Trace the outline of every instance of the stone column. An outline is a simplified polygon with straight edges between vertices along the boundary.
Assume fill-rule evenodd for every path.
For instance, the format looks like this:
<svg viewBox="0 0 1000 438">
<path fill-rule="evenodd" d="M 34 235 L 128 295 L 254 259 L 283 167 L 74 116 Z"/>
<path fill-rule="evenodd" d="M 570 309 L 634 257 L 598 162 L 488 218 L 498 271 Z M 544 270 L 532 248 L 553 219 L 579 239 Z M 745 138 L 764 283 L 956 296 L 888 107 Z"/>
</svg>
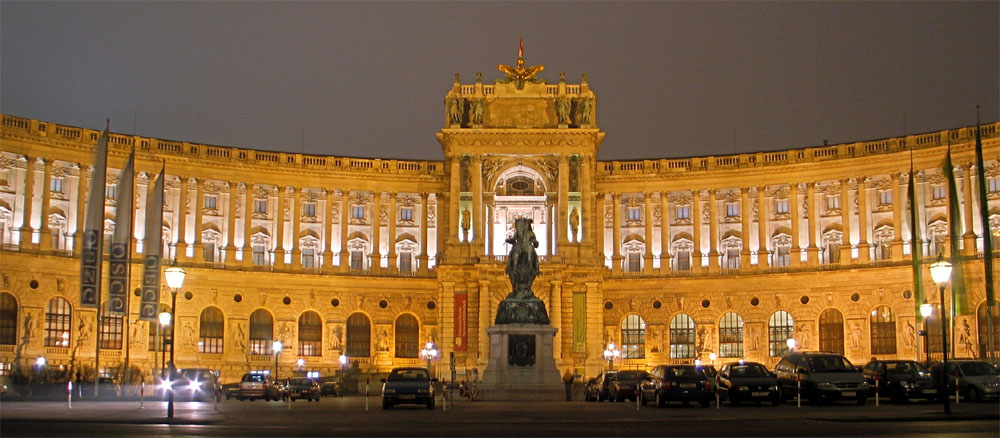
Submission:
<svg viewBox="0 0 1000 438">
<path fill-rule="evenodd" d="M 238 187 L 239 183 L 235 181 L 229 181 L 229 190 L 227 215 L 227 225 L 226 229 L 227 235 L 227 243 L 225 249 L 226 254 L 225 259 L 225 265 L 230 266 L 235 264 L 235 247 L 234 242 L 236 218 L 236 200 L 238 196 Z"/>
<path fill-rule="evenodd" d="M 53 237 L 51 231 L 48 226 L 48 219 L 50 214 L 51 190 L 51 176 L 54 159 L 43 159 L 44 167 L 42 187 L 42 200 L 40 224 L 40 249 L 44 251 L 52 250 L 53 246 L 52 243 Z"/>
<path fill-rule="evenodd" d="M 388 234 L 387 238 L 388 256 L 388 271 L 394 273 L 398 271 L 397 259 L 397 255 L 395 247 L 396 241 L 396 224 L 397 220 L 396 213 L 397 193 L 393 192 L 388 193 L 389 207 L 387 216 L 388 220 Z"/>
<path fill-rule="evenodd" d="M 285 224 L 285 209 L 286 205 L 285 198 L 288 187 L 284 186 L 278 186 L 277 191 L 278 191 L 277 206 L 274 216 L 276 223 L 276 243 L 274 251 L 274 261 L 273 266 L 277 269 L 285 267 L 285 251 L 284 246 Z"/>
<path fill-rule="evenodd" d="M 484 232 L 483 236 L 485 243 L 485 254 L 491 256 L 493 255 L 493 243 L 495 230 L 493 229 L 494 204 L 492 196 L 489 202 L 486 202 L 484 206 Z"/>
<path fill-rule="evenodd" d="M 622 271 L 622 257 L 620 249 L 621 245 L 621 193 L 613 193 L 613 238 L 612 247 L 613 251 L 612 256 L 612 272 L 619 275 Z"/>
<path fill-rule="evenodd" d="M 645 248 L 643 266 L 642 272 L 647 275 L 652 274 L 653 264 L 653 256 L 652 252 L 653 240 L 653 215 L 651 199 L 652 193 L 646 192 L 644 195 L 644 232 Z"/>
<path fill-rule="evenodd" d="M 569 198 L 569 174 L 568 155 L 560 154 L 558 161 L 558 214 L 555 229 L 557 231 L 556 252 L 561 253 L 560 248 L 570 243 L 569 235 L 570 231 L 568 226 Z"/>
<path fill-rule="evenodd" d="M 322 267 L 323 272 L 333 272 L 333 254 L 332 249 L 333 237 L 335 232 L 334 225 L 334 196 L 334 191 L 328 188 L 324 190 L 325 198 L 325 226 L 326 230 L 324 238 L 323 249 L 322 253 L 323 261 Z"/>
<path fill-rule="evenodd" d="M 607 194 L 601 192 L 596 198 L 596 203 L 593 214 L 594 218 L 593 223 L 595 224 L 594 228 L 595 244 L 597 254 L 600 266 L 605 266 L 606 261 L 605 246 L 605 237 L 606 227 L 605 216 L 606 198 Z"/>
<path fill-rule="evenodd" d="M 693 227 L 693 241 L 692 268 L 693 272 L 702 272 L 703 269 L 702 260 L 704 256 L 701 245 L 702 218 L 701 207 L 701 189 L 692 190 L 692 204 L 691 219 Z"/>
<path fill-rule="evenodd" d="M 768 204 L 766 196 L 766 186 L 762 186 L 757 187 L 758 203 L 758 251 L 757 249 L 758 270 L 767 270 L 769 266 L 769 252 L 767 248 L 769 239 L 768 230 L 768 223 L 769 217 L 768 208 Z"/>
<path fill-rule="evenodd" d="M 451 242 L 459 240 L 461 226 L 459 222 L 460 193 L 461 185 L 461 156 L 457 154 L 453 154 L 450 158 L 450 176 L 448 210 L 448 227 L 443 230 L 439 225 L 438 230 L 439 233 L 444 232 L 445 236 L 444 243 Z"/>
<path fill-rule="evenodd" d="M 205 262 L 204 252 L 204 248 L 202 240 L 203 224 L 204 196 L 204 188 L 205 178 L 198 178 L 196 181 L 196 199 L 194 233 L 194 260 L 197 262 Z"/>
<path fill-rule="evenodd" d="M 864 175 L 857 178 L 857 196 L 858 210 L 859 232 L 859 241 L 858 248 L 859 256 L 858 261 L 861 263 L 866 263 L 870 261 L 870 246 L 867 239 L 869 229 L 867 220 L 868 216 L 867 195 L 866 182 L 867 178 Z"/>
<path fill-rule="evenodd" d="M 421 200 L 419 221 L 420 219 L 420 252 L 418 258 L 419 267 L 418 270 L 421 275 L 426 275 L 428 272 L 428 221 L 428 193 L 420 193 Z"/>
<path fill-rule="evenodd" d="M 348 247 L 348 243 L 350 216 L 351 215 L 349 202 L 350 190 L 343 188 L 341 198 L 341 238 L 340 261 L 340 267 L 342 272 L 346 272 L 350 270 L 350 252 Z"/>
<path fill-rule="evenodd" d="M 483 210 L 482 157 L 477 154 L 471 157 L 470 179 L 471 179 L 473 195 L 472 200 L 472 222 L 470 225 L 470 230 L 473 235 L 472 241 L 479 243 L 484 242 L 486 221 L 483 220 Z M 483 250 L 479 250 L 478 253 L 473 253 L 473 255 L 481 255 Z"/>
<path fill-rule="evenodd" d="M 800 266 L 801 262 L 801 255 L 802 249 L 800 245 L 800 233 L 799 196 L 798 197 L 799 185 L 798 181 L 789 184 L 790 189 L 789 198 L 792 235 L 792 245 L 790 251 L 790 266 L 794 268 Z"/>
<path fill-rule="evenodd" d="M 661 274 L 669 273 L 671 264 L 670 243 L 670 217 L 669 192 L 660 192 L 661 208 L 661 235 L 660 270 Z"/>
<path fill-rule="evenodd" d="M 586 344 L 588 368 L 592 368 L 596 371 L 598 367 L 602 368 L 607 365 L 607 361 L 604 360 L 602 354 L 607 345 L 605 343 L 603 318 L 604 314 L 604 306 L 603 292 L 598 281 L 588 281 L 585 283 L 586 303 Z"/>
<path fill-rule="evenodd" d="M 815 182 L 807 182 L 807 197 L 808 217 L 807 219 L 809 243 L 807 248 L 808 266 L 818 266 L 818 260 L 817 229 L 817 211 L 815 199 Z"/>
<path fill-rule="evenodd" d="M 748 201 L 750 187 L 745 186 L 740 188 L 741 194 L 741 221 L 742 249 L 740 255 L 740 270 L 745 272 L 750 270 L 750 258 L 751 252 L 749 247 L 750 231 L 750 226 L 752 217 L 749 200 Z"/>
<path fill-rule="evenodd" d="M 381 269 L 381 250 L 380 246 L 381 238 L 381 224 L 382 200 L 382 192 L 375 191 L 372 198 L 373 202 L 371 225 L 372 247 L 370 257 L 370 270 L 378 273 Z"/>
<path fill-rule="evenodd" d="M 83 163 L 77 163 L 79 171 L 77 190 L 76 224 L 76 228 L 73 234 L 73 255 L 80 256 L 82 249 L 82 233 L 84 226 L 87 192 L 88 186 L 87 181 L 88 165 Z"/>
<path fill-rule="evenodd" d="M 562 348 L 565 331 L 562 325 L 562 289 L 560 280 L 553 280 L 551 283 L 549 301 L 549 314 L 550 324 L 554 327 L 558 329 L 555 339 L 553 341 L 553 357 L 557 362 L 562 360 Z"/>
<path fill-rule="evenodd" d="M 593 243 L 592 238 L 594 232 L 591 228 L 594 221 L 591 217 L 594 213 L 594 196 L 591 184 L 591 175 L 593 163 L 593 158 L 589 155 L 581 155 L 580 160 L 580 174 L 579 187 L 581 194 L 580 214 L 581 222 L 580 242 L 589 245 Z"/>
<path fill-rule="evenodd" d="M 253 266 L 253 251 L 251 239 L 252 233 L 252 221 L 254 209 L 253 186 L 249 181 L 245 186 L 243 216 L 243 227 L 244 237 L 242 247 L 242 266 Z"/>
<path fill-rule="evenodd" d="M 889 174 L 892 181 L 893 197 L 893 222 L 894 236 L 891 245 L 891 260 L 896 261 L 903 261 L 902 221 L 902 207 L 905 201 L 901 191 L 900 181 L 903 175 L 900 173 Z"/>
<path fill-rule="evenodd" d="M 840 264 L 844 265 L 851 264 L 852 260 L 852 251 L 851 231 L 850 233 L 851 225 L 852 210 L 849 200 L 848 192 L 850 180 L 848 177 L 841 180 L 841 194 L 840 205 L 841 211 L 842 239 L 840 253 Z"/>
<path fill-rule="evenodd" d="M 20 226 L 20 237 L 19 244 L 21 248 L 31 248 L 34 246 L 32 241 L 33 231 L 31 224 L 35 174 L 36 157 L 26 155 L 25 183 L 23 197 L 23 204 L 22 222 Z"/>
<path fill-rule="evenodd" d="M 709 189 L 709 234 L 710 240 L 709 263 L 709 272 L 719 272 L 719 260 L 718 243 L 719 245 L 718 230 L 717 201 L 717 189 Z"/>
<path fill-rule="evenodd" d="M 292 187 L 294 205 L 289 208 L 292 225 L 292 237 L 291 235 L 292 245 L 291 255 L 292 267 L 295 270 L 299 270 L 302 268 L 301 255 L 301 248 L 299 247 L 300 235 L 300 223 L 303 212 L 301 196 L 304 188 L 300 188 Z"/>
<path fill-rule="evenodd" d="M 176 213 L 178 217 L 177 234 L 177 239 L 175 245 L 175 259 L 184 261 L 188 260 L 187 251 L 186 232 L 188 192 L 188 179 L 184 176 L 179 176 L 180 186 L 180 197 Z"/>
<path fill-rule="evenodd" d="M 962 236 L 963 240 L 963 248 L 962 253 L 965 255 L 972 255 L 976 254 L 976 244 L 977 237 L 974 230 L 973 223 L 973 219 L 972 174 L 974 170 L 974 164 L 961 166 L 964 174 L 963 183 L 963 203 L 964 225 L 965 231 Z M 983 238 L 988 238 L 985 232 Z"/>
</svg>

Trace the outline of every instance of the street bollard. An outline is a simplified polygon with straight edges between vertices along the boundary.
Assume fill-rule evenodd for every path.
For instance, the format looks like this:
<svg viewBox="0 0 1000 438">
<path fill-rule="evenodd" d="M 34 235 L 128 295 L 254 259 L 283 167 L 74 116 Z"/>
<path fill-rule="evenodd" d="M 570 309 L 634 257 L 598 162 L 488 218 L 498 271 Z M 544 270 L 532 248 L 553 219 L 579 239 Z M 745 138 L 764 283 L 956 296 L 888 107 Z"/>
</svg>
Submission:
<svg viewBox="0 0 1000 438">
<path fill-rule="evenodd" d="M 144 400 L 145 386 L 145 382 L 143 381 L 140 386 L 140 409 L 144 409 Z"/>
<path fill-rule="evenodd" d="M 716 404 L 717 410 L 721 409 L 720 405 L 721 403 L 721 398 L 720 391 L 718 383 L 718 375 L 716 375 L 715 380 L 715 388 Z"/>
<path fill-rule="evenodd" d="M 291 411 L 291 403 L 292 405 L 291 399 L 292 401 L 291 397 L 290 392 L 286 397 L 287 410 Z"/>
<path fill-rule="evenodd" d="M 221 394 L 216 392 L 215 397 L 214 410 L 218 411 L 218 406 L 221 396 Z"/>
<path fill-rule="evenodd" d="M 641 388 L 641 384 L 637 384 L 636 391 L 635 399 L 636 403 L 636 410 L 639 411 L 640 409 L 642 393 Z"/>
<path fill-rule="evenodd" d="M 955 393 L 956 404 L 957 406 L 960 402 L 960 394 L 959 381 L 960 377 L 958 372 L 956 370 L 955 381 Z"/>
<path fill-rule="evenodd" d="M 442 391 L 442 399 L 443 411 L 447 411 L 448 392 L 449 391 L 446 390 Z"/>
<path fill-rule="evenodd" d="M 366 379 L 365 392 L 365 412 L 369 411 L 369 391 L 370 377 Z"/>
<path fill-rule="evenodd" d="M 878 407 L 879 405 L 879 400 L 880 396 L 879 389 L 879 377 L 876 373 L 875 380 L 875 406 Z"/>
<path fill-rule="evenodd" d="M 801 375 L 800 375 L 797 381 L 797 394 L 796 398 L 797 402 L 797 408 L 801 408 Z"/>
<path fill-rule="evenodd" d="M 67 382 L 67 398 L 68 408 L 72 410 L 72 395 L 73 385 L 72 381 L 68 381 L 70 382 Z"/>
</svg>

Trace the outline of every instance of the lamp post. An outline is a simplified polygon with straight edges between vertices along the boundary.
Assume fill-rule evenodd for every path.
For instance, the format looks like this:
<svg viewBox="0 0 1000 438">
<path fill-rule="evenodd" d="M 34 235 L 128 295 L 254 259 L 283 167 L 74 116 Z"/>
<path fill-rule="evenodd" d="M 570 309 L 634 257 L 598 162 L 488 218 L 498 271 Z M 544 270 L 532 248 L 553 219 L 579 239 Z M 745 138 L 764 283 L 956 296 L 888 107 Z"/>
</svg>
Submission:
<svg viewBox="0 0 1000 438">
<path fill-rule="evenodd" d="M 169 379 L 172 383 L 174 379 L 175 361 L 175 353 L 176 300 L 178 289 L 182 288 L 186 273 L 183 269 L 177 266 L 176 257 L 172 265 L 164 271 L 168 286 L 171 290 L 170 337 L 171 343 L 169 367 Z M 171 386 L 168 396 L 167 418 L 173 418 L 174 405 L 173 407 L 174 394 Z"/>
<path fill-rule="evenodd" d="M 937 261 L 931 264 L 929 269 L 934 282 L 938 285 L 939 289 L 941 308 L 940 316 L 942 329 L 942 369 L 941 373 L 942 383 L 942 390 L 945 391 L 942 398 L 944 407 L 944 414 L 951 414 L 949 398 L 947 394 L 948 364 L 947 327 L 945 319 L 945 298 L 944 294 L 946 285 L 950 280 L 952 265 L 939 255 Z"/>
<path fill-rule="evenodd" d="M 789 348 L 789 352 L 794 352 L 797 344 L 797 342 L 794 338 L 790 338 L 786 340 L 786 344 Z"/>
<path fill-rule="evenodd" d="M 434 342 L 428 342 L 425 344 L 425 348 L 420 351 L 420 356 L 422 359 L 427 361 L 427 367 L 428 371 L 433 375 L 434 374 L 431 370 L 431 362 L 438 359 L 440 353 L 436 346 Z"/>
<path fill-rule="evenodd" d="M 278 380 L 278 361 L 280 353 L 283 347 L 282 341 L 274 341 L 272 344 L 272 351 L 274 355 L 275 359 L 275 363 L 273 379 L 276 381 Z"/>
<path fill-rule="evenodd" d="M 930 367 L 929 335 L 928 319 L 932 314 L 934 306 L 929 303 L 920 304 L 920 313 L 923 319 L 923 329 L 920 334 L 920 335 L 924 337 L 924 347 L 926 358 L 926 366 Z"/>
<path fill-rule="evenodd" d="M 613 370 L 613 363 L 615 359 L 621 356 L 621 352 L 616 346 L 613 342 L 610 342 L 603 354 L 605 359 L 608 360 L 609 367 L 609 371 Z"/>
<path fill-rule="evenodd" d="M 158 331 L 159 341 L 159 346 L 161 354 L 160 367 L 161 388 L 166 396 L 166 391 L 171 387 L 167 384 L 166 367 L 166 351 L 165 344 L 166 340 L 165 331 L 167 327 L 171 324 L 171 313 L 167 312 L 160 312 L 158 316 L 160 327 Z"/>
</svg>

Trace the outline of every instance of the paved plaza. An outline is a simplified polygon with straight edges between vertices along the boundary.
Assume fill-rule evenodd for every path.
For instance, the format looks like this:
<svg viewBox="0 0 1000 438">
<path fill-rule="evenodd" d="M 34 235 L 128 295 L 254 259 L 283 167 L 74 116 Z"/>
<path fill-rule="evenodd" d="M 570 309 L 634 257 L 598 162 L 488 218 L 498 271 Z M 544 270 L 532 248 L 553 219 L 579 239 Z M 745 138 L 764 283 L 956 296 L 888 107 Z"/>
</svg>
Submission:
<svg viewBox="0 0 1000 438">
<path fill-rule="evenodd" d="M 401 406 L 388 411 L 382 409 L 377 397 L 370 398 L 367 412 L 364 397 L 322 398 L 319 403 L 298 401 L 294 403 L 224 400 L 216 407 L 211 403 L 178 402 L 173 420 L 165 419 L 165 402 L 146 402 L 141 410 L 138 401 L 104 402 L 74 402 L 72 410 L 64 402 L 0 401 L 0 433 L 4 436 L 157 436 L 183 435 L 216 436 L 631 436 L 845 436 L 972 437 L 995 436 L 1000 428 L 1000 416 L 997 403 L 964 403 L 953 407 L 953 415 L 946 419 L 939 404 L 873 405 L 861 407 L 846 404 L 808 405 L 798 408 L 792 402 L 778 406 L 710 407 L 672 405 L 664 409 L 641 405 L 637 411 L 635 403 L 539 402 L 527 403 L 464 401 L 449 404 L 446 411 L 441 401 L 432 412 L 421 406 Z"/>
</svg>

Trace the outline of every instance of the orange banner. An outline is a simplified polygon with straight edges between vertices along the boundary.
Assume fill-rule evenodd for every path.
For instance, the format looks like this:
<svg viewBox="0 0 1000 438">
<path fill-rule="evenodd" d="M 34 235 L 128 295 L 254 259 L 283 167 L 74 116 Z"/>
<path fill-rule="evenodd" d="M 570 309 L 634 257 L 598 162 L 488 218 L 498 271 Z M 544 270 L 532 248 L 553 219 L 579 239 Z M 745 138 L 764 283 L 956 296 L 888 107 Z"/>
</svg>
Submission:
<svg viewBox="0 0 1000 438">
<path fill-rule="evenodd" d="M 454 351 L 459 352 L 467 351 L 468 335 L 468 319 L 467 315 L 468 295 L 464 293 L 454 295 L 454 322 L 455 326 L 454 333 Z"/>
</svg>

